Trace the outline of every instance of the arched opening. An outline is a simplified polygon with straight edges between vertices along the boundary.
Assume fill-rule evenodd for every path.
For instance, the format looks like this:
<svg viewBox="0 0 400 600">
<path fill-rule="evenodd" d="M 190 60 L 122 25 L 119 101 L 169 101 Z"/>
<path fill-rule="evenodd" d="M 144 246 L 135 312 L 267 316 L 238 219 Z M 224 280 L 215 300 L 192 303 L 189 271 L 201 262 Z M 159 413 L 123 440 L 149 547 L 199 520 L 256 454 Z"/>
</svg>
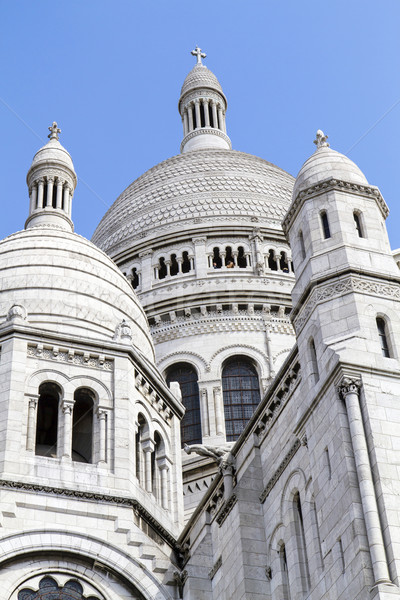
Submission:
<svg viewBox="0 0 400 600">
<path fill-rule="evenodd" d="M 94 396 L 93 392 L 86 388 L 81 388 L 75 391 L 74 398 L 75 401 L 73 409 L 72 440 L 72 460 L 78 462 L 92 463 L 93 441 L 93 418 Z"/>
<path fill-rule="evenodd" d="M 170 267 L 170 275 L 173 276 L 177 275 L 179 271 L 179 265 L 176 258 L 176 254 L 172 254 L 170 257 L 171 262 Z"/>
<path fill-rule="evenodd" d="M 275 253 L 273 249 L 270 249 L 268 255 L 268 267 L 273 271 L 277 271 L 278 269 L 277 262 L 275 257 Z"/>
<path fill-rule="evenodd" d="M 143 415 L 139 413 L 137 420 L 137 429 L 135 437 L 135 458 L 136 476 L 140 484 L 144 485 L 144 458 L 142 450 L 142 442 L 144 438 L 145 431 L 147 431 L 147 424 L 146 420 Z"/>
<path fill-rule="evenodd" d="M 208 106 L 209 118 L 209 122 L 211 127 L 215 128 L 217 126 L 214 123 L 212 108 L 211 103 L 209 103 Z"/>
<path fill-rule="evenodd" d="M 309 344 L 310 353 L 311 361 L 312 374 L 314 378 L 314 382 L 317 383 L 319 379 L 319 371 L 317 358 L 315 344 L 313 339 L 311 337 Z"/>
<path fill-rule="evenodd" d="M 376 320 L 377 329 L 381 347 L 382 355 L 385 357 L 391 357 L 391 354 L 389 340 L 387 332 L 387 328 L 385 320 L 381 317 L 377 317 Z"/>
<path fill-rule="evenodd" d="M 326 211 L 322 211 L 320 214 L 322 228 L 324 239 L 327 239 L 331 237 L 330 228 L 328 218 Z"/>
<path fill-rule="evenodd" d="M 164 257 L 160 257 L 159 261 L 158 272 L 158 279 L 164 279 L 167 275 L 167 266 L 166 266 Z"/>
<path fill-rule="evenodd" d="M 289 264 L 288 262 L 286 253 L 282 251 L 280 254 L 279 262 L 280 268 L 283 272 L 288 273 L 289 271 Z"/>
<path fill-rule="evenodd" d="M 133 289 L 136 289 L 139 285 L 139 275 L 137 271 L 137 268 L 133 268 L 132 271 L 132 281 L 131 279 Z"/>
<path fill-rule="evenodd" d="M 200 113 L 201 127 L 205 127 L 205 114 L 204 103 L 202 102 L 200 102 Z"/>
<path fill-rule="evenodd" d="M 229 246 L 228 245 L 225 249 L 225 266 L 228 268 L 234 268 L 235 265 L 232 253 L 232 248 Z"/>
<path fill-rule="evenodd" d="M 285 545 L 284 543 L 281 543 L 278 550 L 279 554 L 280 569 L 281 573 L 282 587 L 282 598 L 289 600 L 290 597 L 289 592 L 288 566 L 287 559 L 287 555 Z"/>
<path fill-rule="evenodd" d="M 239 268 L 246 268 L 247 266 L 247 259 L 244 252 L 244 248 L 241 246 L 239 246 L 238 249 L 238 254 L 237 263 Z"/>
<path fill-rule="evenodd" d="M 300 248 L 301 256 L 302 260 L 306 257 L 306 253 L 304 239 L 303 233 L 300 229 L 298 236 Z"/>
<path fill-rule="evenodd" d="M 361 238 L 365 237 L 364 235 L 362 223 L 362 217 L 360 212 L 354 210 L 353 215 L 355 226 L 357 232 L 359 237 Z"/>
<path fill-rule="evenodd" d="M 233 441 L 238 438 L 260 401 L 260 390 L 257 372 L 251 361 L 245 357 L 238 356 L 230 359 L 225 363 L 222 372 L 222 382 L 226 432 L 227 441 Z"/>
<path fill-rule="evenodd" d="M 218 269 L 221 268 L 222 264 L 222 260 L 220 254 L 218 246 L 213 249 L 213 267 L 214 269 Z"/>
<path fill-rule="evenodd" d="M 186 273 L 190 271 L 191 269 L 191 265 L 187 250 L 186 252 L 185 250 L 182 255 L 182 273 Z"/>
<path fill-rule="evenodd" d="M 196 114 L 195 105 L 193 104 L 191 109 L 192 113 L 193 125 L 193 129 L 196 129 L 198 127 Z"/>
<path fill-rule="evenodd" d="M 39 390 L 39 395 L 37 412 L 36 435 L 35 454 L 39 456 L 57 457 L 58 420 L 58 413 L 59 403 L 61 396 L 61 390 L 57 384 L 49 382 L 45 382 L 40 385 Z"/>
<path fill-rule="evenodd" d="M 196 444 L 201 443 L 202 439 L 201 425 L 200 404 L 197 371 L 190 365 L 186 363 L 179 363 L 170 367 L 167 373 L 166 380 L 168 385 L 173 381 L 179 383 L 182 395 L 182 402 L 186 409 L 185 414 L 181 423 L 181 436 L 182 448 L 184 444 Z"/>
<path fill-rule="evenodd" d="M 34 591 L 30 588 L 25 588 L 18 592 L 18 600 L 91 600 L 100 600 L 96 595 L 84 596 L 84 591 L 82 585 L 75 579 L 69 579 L 64 585 L 60 584 L 60 585 L 50 576 L 46 575 L 39 583 L 38 590 Z"/>
<path fill-rule="evenodd" d="M 297 491 L 293 498 L 294 523 L 297 542 L 297 546 L 299 562 L 301 574 L 303 591 L 307 592 L 310 587 L 310 578 L 308 561 L 306 547 L 304 524 L 302 508 L 300 499 L 300 495 Z"/>
<path fill-rule="evenodd" d="M 57 197 L 57 189 L 58 179 L 56 179 L 54 183 L 53 189 L 52 192 L 52 208 L 56 208 L 57 206 L 57 201 L 56 203 Z"/>
</svg>

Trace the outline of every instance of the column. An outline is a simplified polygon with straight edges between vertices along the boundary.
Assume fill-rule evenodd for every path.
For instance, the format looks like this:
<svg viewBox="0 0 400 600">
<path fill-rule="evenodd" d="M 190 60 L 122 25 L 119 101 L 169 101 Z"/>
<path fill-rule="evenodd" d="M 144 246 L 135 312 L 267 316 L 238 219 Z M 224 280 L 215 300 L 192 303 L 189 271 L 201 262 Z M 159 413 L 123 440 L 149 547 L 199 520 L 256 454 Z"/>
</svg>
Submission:
<svg viewBox="0 0 400 600">
<path fill-rule="evenodd" d="M 235 266 L 237 266 L 238 262 L 237 260 L 238 258 L 238 251 L 232 251 L 232 260 Z"/>
<path fill-rule="evenodd" d="M 213 99 L 211 102 L 213 119 L 213 124 L 214 128 L 218 129 L 218 124 L 217 107 L 216 103 Z"/>
<path fill-rule="evenodd" d="M 42 177 L 38 182 L 38 191 L 37 208 L 42 209 L 43 207 L 43 203 L 44 185 L 44 181 Z"/>
<path fill-rule="evenodd" d="M 189 125 L 188 124 L 188 116 L 187 109 L 184 109 L 183 118 L 184 136 L 186 136 L 187 135 L 189 130 L 188 129 Z"/>
<path fill-rule="evenodd" d="M 64 401 L 62 405 L 63 417 L 63 431 L 64 435 L 63 442 L 63 457 L 70 459 L 72 454 L 72 417 L 74 401 Z"/>
<path fill-rule="evenodd" d="M 145 488 L 147 492 L 152 493 L 152 479 L 151 456 L 154 449 L 154 444 L 152 440 L 148 439 L 141 442 L 142 450 L 144 454 L 144 466 L 145 484 Z"/>
<path fill-rule="evenodd" d="M 193 106 L 191 103 L 188 107 L 189 128 L 189 132 L 193 131 L 194 128 L 193 123 Z"/>
<path fill-rule="evenodd" d="M 222 131 L 224 131 L 224 124 L 222 107 L 219 104 L 218 106 L 218 115 L 219 129 Z"/>
<path fill-rule="evenodd" d="M 205 118 L 205 127 L 210 127 L 209 110 L 209 100 L 207 99 L 203 99 L 203 106 Z"/>
<path fill-rule="evenodd" d="M 32 214 L 36 208 L 37 200 L 37 187 L 35 182 L 32 186 L 31 190 L 30 201 L 30 214 Z"/>
<path fill-rule="evenodd" d="M 103 409 L 99 408 L 98 410 L 99 430 L 99 458 L 98 463 L 106 463 L 107 461 L 106 456 L 107 458 L 107 411 Z"/>
<path fill-rule="evenodd" d="M 48 177 L 47 180 L 47 190 L 46 203 L 46 207 L 52 207 L 53 188 L 54 184 L 54 177 Z"/>
<path fill-rule="evenodd" d="M 213 388 L 214 401 L 214 405 L 216 425 L 216 431 L 217 435 L 224 435 L 224 428 L 223 405 L 223 400 L 220 386 L 218 386 Z"/>
<path fill-rule="evenodd" d="M 225 134 L 226 132 L 226 124 L 225 113 L 223 110 L 222 115 L 222 129 Z"/>
<path fill-rule="evenodd" d="M 171 260 L 165 260 L 165 264 L 167 268 L 167 276 L 170 276 L 171 275 L 170 271 L 171 265 Z"/>
<path fill-rule="evenodd" d="M 163 509 L 169 509 L 168 502 L 168 464 L 164 462 L 159 463 L 159 467 L 161 479 L 161 504 Z"/>
<path fill-rule="evenodd" d="M 190 255 L 188 256 L 190 263 L 190 270 L 194 270 L 195 266 L 194 257 L 194 255 Z"/>
<path fill-rule="evenodd" d="M 224 499 L 228 500 L 232 493 L 233 489 L 233 473 L 235 465 L 235 459 L 229 451 L 223 458 L 219 465 L 219 469 L 223 476 L 224 488 Z"/>
<path fill-rule="evenodd" d="M 271 344 L 271 339 L 270 328 L 269 323 L 268 323 L 266 318 L 264 317 L 265 326 L 266 344 L 267 354 L 268 358 L 269 374 L 268 376 L 270 380 L 275 374 L 273 363 Z M 270 316 L 268 316 L 269 320 Z"/>
<path fill-rule="evenodd" d="M 200 101 L 201 100 L 197 99 L 195 101 L 195 106 L 196 124 L 196 129 L 200 128 L 201 126 L 200 106 Z"/>
<path fill-rule="evenodd" d="M 158 278 L 158 269 L 156 268 L 153 272 L 152 260 L 153 251 L 150 249 L 144 251 L 139 254 L 139 258 L 141 259 L 141 265 L 140 270 L 142 274 L 142 289 L 143 291 L 151 289 L 152 285 L 152 273 L 154 272 L 156 274 L 156 278 Z"/>
<path fill-rule="evenodd" d="M 57 209 L 61 209 L 62 207 L 62 199 L 63 187 L 63 183 L 59 178 L 57 181 L 57 188 L 56 203 L 56 207 Z"/>
<path fill-rule="evenodd" d="M 204 388 L 200 390 L 200 403 L 202 423 L 202 430 L 203 438 L 210 435 L 209 420 L 208 410 L 208 406 L 207 389 Z"/>
<path fill-rule="evenodd" d="M 69 213 L 69 188 L 68 184 L 65 184 L 63 192 L 63 209 L 68 215 Z"/>
<path fill-rule="evenodd" d="M 351 438 L 361 498 L 374 577 L 375 585 L 381 583 L 390 583 L 389 575 L 380 521 L 366 439 L 359 400 L 359 396 L 361 385 L 361 380 L 344 378 L 338 389 L 340 397 L 344 399 L 347 411 Z"/>
<path fill-rule="evenodd" d="M 28 452 L 33 452 L 35 448 L 35 439 L 36 419 L 36 415 L 39 396 L 37 395 L 30 395 L 28 403 L 28 413 L 27 436 L 27 441 L 26 448 Z"/>
</svg>

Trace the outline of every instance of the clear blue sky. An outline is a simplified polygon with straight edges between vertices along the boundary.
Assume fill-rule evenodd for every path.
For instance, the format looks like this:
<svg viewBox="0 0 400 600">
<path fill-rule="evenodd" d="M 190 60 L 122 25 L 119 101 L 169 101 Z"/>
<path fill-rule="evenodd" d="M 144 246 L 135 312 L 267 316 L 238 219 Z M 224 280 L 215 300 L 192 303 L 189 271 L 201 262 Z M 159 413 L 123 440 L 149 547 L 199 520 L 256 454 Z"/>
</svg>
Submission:
<svg viewBox="0 0 400 600">
<path fill-rule="evenodd" d="M 399 128 L 400 122 L 400 0 L 302 0 L 204 0 L 187 2 L 179 0 L 0 0 L 0 43 L 1 55 L 0 120 L 1 124 L 0 161 L 1 201 L 0 238 L 23 228 L 29 206 L 25 177 L 35 151 L 47 140 L 47 128 L 55 119 L 63 131 L 59 140 L 71 153 L 79 179 L 72 208 L 76 231 L 89 238 L 107 208 L 128 185 L 147 169 L 178 152 L 183 130 L 176 105 L 183 80 L 195 62 L 189 51 L 197 44 L 208 53 L 205 63 L 218 76 L 228 100 L 227 127 L 234 148 L 263 157 L 295 175 L 304 161 L 315 149 L 312 142 L 318 127 L 325 131 L 333 148 L 348 155 L 362 169 L 370 183 L 379 187 L 392 212 L 387 221 L 393 249 L 400 246 L 399 174 L 400 170 Z"/>
</svg>

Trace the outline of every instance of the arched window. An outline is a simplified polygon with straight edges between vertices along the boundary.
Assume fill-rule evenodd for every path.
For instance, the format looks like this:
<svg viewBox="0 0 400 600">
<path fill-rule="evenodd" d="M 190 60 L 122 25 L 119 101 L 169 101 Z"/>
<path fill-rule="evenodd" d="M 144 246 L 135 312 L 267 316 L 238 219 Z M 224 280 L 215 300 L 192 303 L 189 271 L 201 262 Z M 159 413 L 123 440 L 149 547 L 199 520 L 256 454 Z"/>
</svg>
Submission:
<svg viewBox="0 0 400 600">
<path fill-rule="evenodd" d="M 319 378 L 319 371 L 317 358 L 314 340 L 311 337 L 309 344 L 310 353 L 311 361 L 312 373 L 314 377 L 314 383 L 318 382 Z"/>
<path fill-rule="evenodd" d="M 133 289 L 136 289 L 139 285 L 139 275 L 137 271 L 137 268 L 133 268 L 132 270 L 132 274 L 131 281 Z"/>
<path fill-rule="evenodd" d="M 384 319 L 379 316 L 376 320 L 376 322 L 381 348 L 382 353 L 384 357 L 391 357 L 389 342 L 387 331 L 386 323 Z"/>
<path fill-rule="evenodd" d="M 247 266 L 247 260 L 244 252 L 244 248 L 241 246 L 239 247 L 238 248 L 238 254 L 237 263 L 239 268 L 246 268 Z"/>
<path fill-rule="evenodd" d="M 220 248 L 216 247 L 213 250 L 213 268 L 217 269 L 221 268 L 222 264 L 222 260 L 220 256 L 219 249 Z"/>
<path fill-rule="evenodd" d="M 286 253 L 282 251 L 280 254 L 280 257 L 279 262 L 280 268 L 283 272 L 288 273 L 289 271 L 289 266 Z"/>
<path fill-rule="evenodd" d="M 84 595 L 84 591 L 82 585 L 75 579 L 70 579 L 64 584 L 58 584 L 53 578 L 46 575 L 39 583 L 38 590 L 34 591 L 30 588 L 25 588 L 18 592 L 18 600 L 43 600 L 47 599 L 68 600 L 99 600 L 97 596 L 89 595 L 91 596 Z"/>
<path fill-rule="evenodd" d="M 223 398 L 227 441 L 233 441 L 237 439 L 256 408 L 260 401 L 260 391 L 258 377 L 255 367 L 247 358 L 238 356 L 231 359 L 223 366 L 222 376 Z"/>
<path fill-rule="evenodd" d="M 282 598 L 289 600 L 290 597 L 289 592 L 288 566 L 285 544 L 281 543 L 279 547 L 279 558 L 281 575 L 282 585 Z"/>
<path fill-rule="evenodd" d="M 93 441 L 93 418 L 94 396 L 90 389 L 81 388 L 75 391 L 74 398 L 72 434 L 72 460 L 79 462 L 92 463 Z"/>
<path fill-rule="evenodd" d="M 186 273 L 190 271 L 191 269 L 191 263 L 187 251 L 184 251 L 182 255 L 182 273 Z"/>
<path fill-rule="evenodd" d="M 168 385 L 173 381 L 180 383 L 183 404 L 187 410 L 181 422 L 181 436 L 182 448 L 184 444 L 197 444 L 202 442 L 200 407 L 198 380 L 197 374 L 194 368 L 190 365 L 186 363 L 179 363 L 169 368 L 166 378 Z"/>
<path fill-rule="evenodd" d="M 58 411 L 61 394 L 60 388 L 54 383 L 47 382 L 40 385 L 39 390 L 39 396 L 37 412 L 36 437 L 35 454 L 40 456 L 57 457 L 58 418 Z"/>
<path fill-rule="evenodd" d="M 321 221 L 323 234 L 325 239 L 327 239 L 331 237 L 330 229 L 329 224 L 328 217 L 326 211 L 322 211 L 320 214 Z"/>
<path fill-rule="evenodd" d="M 365 237 L 364 234 L 362 224 L 362 217 L 360 212 L 354 211 L 353 214 L 354 221 L 355 223 L 355 227 L 359 237 L 361 238 Z"/>
<path fill-rule="evenodd" d="M 164 279 L 167 275 L 167 266 L 166 266 L 164 257 L 160 257 L 159 261 L 158 272 L 158 279 Z"/>
<path fill-rule="evenodd" d="M 306 253 L 304 239 L 303 232 L 300 230 L 298 235 L 300 247 L 302 261 L 306 257 Z"/>
<path fill-rule="evenodd" d="M 135 454 L 136 476 L 140 484 L 144 486 L 145 480 L 144 473 L 145 469 L 144 464 L 144 458 L 142 450 L 142 443 L 145 436 L 145 433 L 148 429 L 146 420 L 142 414 L 139 414 L 137 421 L 137 429 L 135 439 Z"/>
<path fill-rule="evenodd" d="M 179 271 L 179 266 L 176 258 L 176 254 L 172 254 L 170 257 L 171 262 L 170 267 L 170 275 L 173 276 L 177 275 Z"/>
<path fill-rule="evenodd" d="M 278 270 L 277 262 L 275 256 L 275 251 L 272 249 L 270 249 L 268 255 L 268 266 L 271 270 L 276 271 Z"/>
<path fill-rule="evenodd" d="M 307 592 L 310 587 L 310 578 L 307 554 L 306 548 L 305 535 L 303 516 L 302 508 L 300 499 L 300 495 L 297 491 L 293 498 L 294 523 L 296 536 L 300 570 L 301 574 L 303 591 Z"/>
<path fill-rule="evenodd" d="M 225 266 L 229 267 L 227 268 L 232 268 L 235 266 L 234 263 L 232 252 L 232 248 L 229 246 L 227 246 L 225 250 Z"/>
</svg>

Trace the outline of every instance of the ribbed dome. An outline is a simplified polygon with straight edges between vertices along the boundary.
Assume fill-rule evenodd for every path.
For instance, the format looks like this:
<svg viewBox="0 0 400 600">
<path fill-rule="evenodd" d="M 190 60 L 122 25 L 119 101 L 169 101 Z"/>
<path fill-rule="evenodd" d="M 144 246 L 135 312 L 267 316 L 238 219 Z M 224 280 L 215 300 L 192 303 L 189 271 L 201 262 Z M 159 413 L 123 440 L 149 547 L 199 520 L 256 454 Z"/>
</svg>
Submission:
<svg viewBox="0 0 400 600">
<path fill-rule="evenodd" d="M 56 163 L 64 165 L 74 172 L 74 166 L 70 155 L 57 139 L 51 139 L 48 143 L 37 151 L 33 159 L 30 170 L 33 168 L 46 163 Z"/>
<path fill-rule="evenodd" d="M 133 239 L 141 237 L 153 237 L 164 232 L 191 229 L 195 230 L 202 226 L 219 224 L 234 227 L 234 221 L 248 224 L 266 223 L 279 226 L 290 202 L 294 180 L 292 176 L 274 165 L 258 157 L 232 150 L 199 150 L 173 157 L 155 166 L 136 180 L 122 193 L 105 215 L 94 233 L 92 241 L 112 255 L 118 250 L 131 243 Z"/>
<path fill-rule="evenodd" d="M 90 242 L 79 235 L 48 226 L 33 228 L 13 234 L 0 242 L 0 283 L 2 292 L 0 300 L 0 322 L 4 322 L 12 305 L 22 305 L 27 311 L 27 325 L 59 334 L 80 335 L 97 340 L 112 340 L 117 326 L 124 320 L 130 325 L 132 332 L 132 341 L 146 357 L 153 361 L 154 353 L 145 315 L 130 285 L 111 259 Z"/>
<path fill-rule="evenodd" d="M 344 155 L 332 149 L 327 146 L 323 146 L 316 150 L 314 154 L 306 160 L 300 170 L 296 180 L 293 192 L 294 199 L 300 191 L 317 184 L 325 180 L 333 178 L 355 184 L 368 185 L 368 181 L 362 172 L 356 164 Z"/>
<path fill-rule="evenodd" d="M 181 96 L 193 89 L 196 89 L 204 87 L 209 88 L 216 90 L 225 97 L 223 93 L 222 88 L 217 78 L 205 65 L 201 64 L 196 64 L 186 77 L 181 90 Z"/>
</svg>

